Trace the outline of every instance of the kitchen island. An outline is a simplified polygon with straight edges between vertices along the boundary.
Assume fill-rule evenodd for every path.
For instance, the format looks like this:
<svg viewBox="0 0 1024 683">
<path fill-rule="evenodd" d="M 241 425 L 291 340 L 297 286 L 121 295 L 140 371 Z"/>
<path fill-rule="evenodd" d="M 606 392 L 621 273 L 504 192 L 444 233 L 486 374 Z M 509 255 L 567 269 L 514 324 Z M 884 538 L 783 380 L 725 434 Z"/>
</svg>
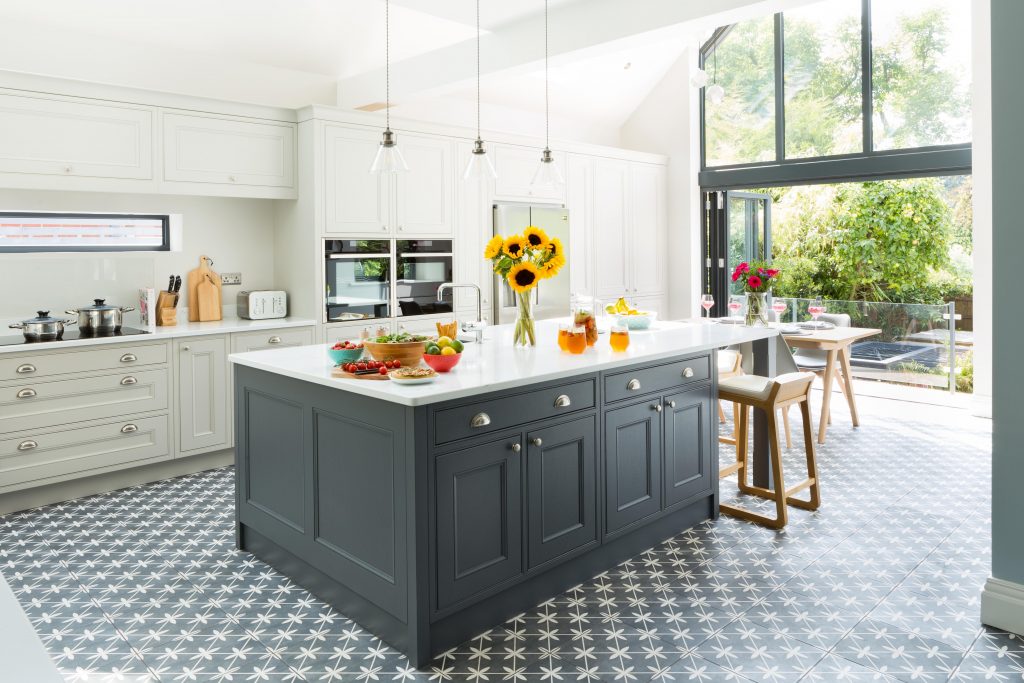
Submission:
<svg viewBox="0 0 1024 683">
<path fill-rule="evenodd" d="M 240 548 L 250 551 L 423 665 L 433 656 L 717 513 L 716 348 L 753 341 L 756 360 L 769 374 L 775 329 L 663 322 L 650 331 L 634 332 L 628 350 L 614 353 L 603 335 L 596 347 L 577 357 L 557 350 L 555 323 L 537 324 L 538 346 L 531 349 L 513 348 L 511 325 L 487 329 L 483 344 L 468 344 L 456 369 L 428 385 L 404 386 L 388 381 L 333 379 L 325 345 L 232 355 L 236 386 L 237 541 Z"/>
</svg>

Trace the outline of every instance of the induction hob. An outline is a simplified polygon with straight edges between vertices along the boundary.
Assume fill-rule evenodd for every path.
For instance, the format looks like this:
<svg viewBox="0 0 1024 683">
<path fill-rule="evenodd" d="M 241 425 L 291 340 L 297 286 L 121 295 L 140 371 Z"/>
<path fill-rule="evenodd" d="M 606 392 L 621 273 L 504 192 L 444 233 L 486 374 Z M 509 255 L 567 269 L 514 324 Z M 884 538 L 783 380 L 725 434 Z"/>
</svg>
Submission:
<svg viewBox="0 0 1024 683">
<path fill-rule="evenodd" d="M 118 332 L 103 334 L 85 333 L 80 330 L 74 329 L 66 329 L 62 337 L 56 340 L 34 341 L 26 340 L 23 335 L 9 336 L 0 337 L 0 346 L 11 346 L 22 345 L 29 346 L 42 343 L 51 343 L 115 337 L 113 338 L 127 337 L 150 334 L 147 330 L 143 330 L 129 327 L 122 327 Z"/>
</svg>

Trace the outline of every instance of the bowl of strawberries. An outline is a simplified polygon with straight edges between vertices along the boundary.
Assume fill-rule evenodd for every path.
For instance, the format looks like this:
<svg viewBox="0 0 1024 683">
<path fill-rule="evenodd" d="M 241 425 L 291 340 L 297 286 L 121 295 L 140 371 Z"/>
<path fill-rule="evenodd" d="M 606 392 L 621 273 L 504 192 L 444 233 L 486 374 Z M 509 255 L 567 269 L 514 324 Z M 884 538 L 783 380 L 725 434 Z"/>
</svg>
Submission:
<svg viewBox="0 0 1024 683">
<path fill-rule="evenodd" d="M 363 355 L 364 351 L 364 347 L 361 342 L 343 341 L 339 341 L 327 350 L 329 356 L 335 365 L 339 365 L 359 360 Z"/>
</svg>

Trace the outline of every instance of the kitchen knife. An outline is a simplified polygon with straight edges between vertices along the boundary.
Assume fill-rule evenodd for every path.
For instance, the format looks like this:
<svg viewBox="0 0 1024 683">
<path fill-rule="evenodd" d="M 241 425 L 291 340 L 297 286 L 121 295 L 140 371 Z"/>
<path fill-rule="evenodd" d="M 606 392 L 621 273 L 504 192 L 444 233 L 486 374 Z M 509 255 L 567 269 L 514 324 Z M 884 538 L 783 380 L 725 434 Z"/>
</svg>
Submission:
<svg viewBox="0 0 1024 683">
<path fill-rule="evenodd" d="M 168 293 L 173 293 L 173 289 L 175 280 L 175 276 L 173 275 L 172 274 L 169 278 L 169 282 L 167 290 Z"/>
<path fill-rule="evenodd" d="M 181 276 L 175 276 L 174 280 L 172 292 L 176 294 L 180 291 L 182 280 Z"/>
</svg>

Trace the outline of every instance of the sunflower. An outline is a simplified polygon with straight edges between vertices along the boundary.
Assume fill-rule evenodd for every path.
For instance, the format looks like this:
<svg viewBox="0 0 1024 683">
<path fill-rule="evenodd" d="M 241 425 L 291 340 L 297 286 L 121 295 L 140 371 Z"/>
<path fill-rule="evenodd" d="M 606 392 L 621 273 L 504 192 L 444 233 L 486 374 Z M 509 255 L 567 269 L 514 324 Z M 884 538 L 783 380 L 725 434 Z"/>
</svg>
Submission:
<svg viewBox="0 0 1024 683">
<path fill-rule="evenodd" d="M 485 248 L 484 255 L 486 259 L 493 259 L 501 253 L 504 243 L 504 239 L 499 235 L 495 235 L 487 244 Z"/>
<path fill-rule="evenodd" d="M 545 278 L 550 278 L 557 274 L 561 268 L 565 265 L 566 261 L 564 257 L 559 255 L 557 255 L 550 258 L 542 264 L 540 266 L 541 276 Z"/>
<path fill-rule="evenodd" d="M 559 238 L 555 237 L 549 240 L 547 244 L 547 248 L 552 258 L 558 257 L 564 259 L 565 256 L 563 244 Z"/>
<path fill-rule="evenodd" d="M 541 276 L 537 267 L 532 263 L 527 261 L 515 265 L 511 268 L 507 277 L 507 281 L 513 290 L 519 293 L 525 292 L 533 288 L 537 283 Z"/>
<path fill-rule="evenodd" d="M 504 242 L 503 249 L 505 254 L 514 259 L 518 259 L 523 257 L 526 249 L 526 241 L 522 236 L 514 235 L 507 238 Z"/>
<path fill-rule="evenodd" d="M 550 241 L 546 233 L 540 228 L 531 225 L 524 230 L 523 236 L 530 248 L 535 249 L 541 248 Z"/>
</svg>

